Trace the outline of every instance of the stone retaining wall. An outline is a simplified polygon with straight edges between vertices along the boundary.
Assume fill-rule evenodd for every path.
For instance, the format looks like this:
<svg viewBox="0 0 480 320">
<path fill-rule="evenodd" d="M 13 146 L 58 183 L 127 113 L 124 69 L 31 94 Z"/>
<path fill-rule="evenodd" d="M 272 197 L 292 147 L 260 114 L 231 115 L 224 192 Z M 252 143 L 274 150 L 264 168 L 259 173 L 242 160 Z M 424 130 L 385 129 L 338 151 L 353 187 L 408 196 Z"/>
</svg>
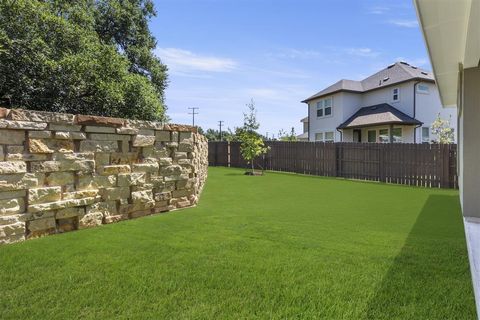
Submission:
<svg viewBox="0 0 480 320">
<path fill-rule="evenodd" d="M 197 133 L 196 127 L 124 119 L 0 108 L 0 244 L 16 242 L 28 238 L 92 227 L 99 225 L 195 205 L 207 177 L 208 147 L 205 137 Z"/>
</svg>

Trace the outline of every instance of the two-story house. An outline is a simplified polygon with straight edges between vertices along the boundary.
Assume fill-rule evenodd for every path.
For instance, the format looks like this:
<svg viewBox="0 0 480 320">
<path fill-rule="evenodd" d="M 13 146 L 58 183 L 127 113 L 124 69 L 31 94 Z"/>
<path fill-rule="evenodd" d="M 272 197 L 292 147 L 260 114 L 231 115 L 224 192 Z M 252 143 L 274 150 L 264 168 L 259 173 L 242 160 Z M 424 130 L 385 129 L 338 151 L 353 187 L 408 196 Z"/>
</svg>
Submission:
<svg viewBox="0 0 480 320">
<path fill-rule="evenodd" d="M 442 108 L 437 87 L 432 73 L 421 69 L 404 62 L 397 62 L 367 78 L 360 81 L 348 80 L 341 80 L 301 102 L 308 103 L 308 141 L 338 142 L 387 142 L 426 143 L 435 140 L 430 127 L 440 113 L 441 119 L 450 120 L 450 125 L 456 132 L 457 120 L 456 110 Z"/>
</svg>

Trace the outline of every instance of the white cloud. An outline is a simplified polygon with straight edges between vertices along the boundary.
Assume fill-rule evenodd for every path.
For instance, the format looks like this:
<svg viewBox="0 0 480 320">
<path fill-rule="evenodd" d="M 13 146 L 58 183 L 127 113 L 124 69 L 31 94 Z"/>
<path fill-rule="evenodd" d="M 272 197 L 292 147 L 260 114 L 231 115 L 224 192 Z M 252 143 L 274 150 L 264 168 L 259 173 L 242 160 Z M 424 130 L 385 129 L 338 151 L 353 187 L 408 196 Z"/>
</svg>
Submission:
<svg viewBox="0 0 480 320">
<path fill-rule="evenodd" d="M 378 57 L 380 54 L 380 52 L 375 51 L 370 48 L 365 48 L 367 47 L 363 48 L 350 48 L 346 49 L 346 52 L 351 55 L 359 56 L 364 57 Z"/>
<path fill-rule="evenodd" d="M 279 52 L 267 55 L 279 58 L 300 59 L 307 59 L 311 58 L 320 57 L 321 53 L 317 51 L 313 50 L 298 49 L 291 48 L 287 49 L 284 49 Z"/>
<path fill-rule="evenodd" d="M 188 73 L 197 71 L 210 72 L 229 72 L 233 70 L 237 67 L 237 62 L 232 59 L 212 56 L 205 56 L 194 53 L 190 51 L 176 48 L 157 48 L 156 53 L 160 58 L 169 68 L 172 72 L 183 73 Z"/>
<path fill-rule="evenodd" d="M 369 13 L 371 14 L 375 14 L 380 15 L 387 13 L 390 9 L 389 7 L 381 6 L 374 6 L 369 9 Z"/>
<path fill-rule="evenodd" d="M 416 20 L 389 20 L 388 23 L 400 27 L 410 28 L 414 28 L 418 27 L 418 21 Z"/>
</svg>

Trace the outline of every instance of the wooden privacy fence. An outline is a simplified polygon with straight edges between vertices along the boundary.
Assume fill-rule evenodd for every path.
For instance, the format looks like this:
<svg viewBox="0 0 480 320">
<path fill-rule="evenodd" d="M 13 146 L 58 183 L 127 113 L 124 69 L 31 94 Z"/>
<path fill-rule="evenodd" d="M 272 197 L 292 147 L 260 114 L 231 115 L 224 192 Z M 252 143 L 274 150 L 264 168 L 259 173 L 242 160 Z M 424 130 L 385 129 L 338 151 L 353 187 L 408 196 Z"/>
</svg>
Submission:
<svg viewBox="0 0 480 320">
<path fill-rule="evenodd" d="M 297 142 L 268 141 L 264 142 L 271 150 L 263 157 L 255 159 L 254 164 L 256 168 L 261 169 L 324 176 L 339 177 L 427 187 L 452 188 L 457 188 L 458 184 L 456 172 L 456 164 L 457 146 L 453 144 L 394 144 L 348 143 Z M 227 166 L 245 168 L 250 167 L 240 155 L 240 142 L 209 142 L 209 166 Z"/>
</svg>

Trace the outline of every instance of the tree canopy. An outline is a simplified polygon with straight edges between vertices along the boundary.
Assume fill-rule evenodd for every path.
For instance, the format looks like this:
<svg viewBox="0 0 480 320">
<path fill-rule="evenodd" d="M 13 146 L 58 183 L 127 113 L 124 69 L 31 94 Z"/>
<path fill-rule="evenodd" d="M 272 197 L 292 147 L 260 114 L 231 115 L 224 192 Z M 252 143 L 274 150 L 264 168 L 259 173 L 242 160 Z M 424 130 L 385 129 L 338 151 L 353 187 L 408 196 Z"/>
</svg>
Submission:
<svg viewBox="0 0 480 320">
<path fill-rule="evenodd" d="M 150 120 L 165 120 L 164 90 L 167 84 L 167 69 L 153 53 L 156 42 L 149 29 L 148 22 L 156 13 L 151 0 L 0 0 L 0 104 L 8 107 L 61 112 L 67 112 Z"/>
</svg>

